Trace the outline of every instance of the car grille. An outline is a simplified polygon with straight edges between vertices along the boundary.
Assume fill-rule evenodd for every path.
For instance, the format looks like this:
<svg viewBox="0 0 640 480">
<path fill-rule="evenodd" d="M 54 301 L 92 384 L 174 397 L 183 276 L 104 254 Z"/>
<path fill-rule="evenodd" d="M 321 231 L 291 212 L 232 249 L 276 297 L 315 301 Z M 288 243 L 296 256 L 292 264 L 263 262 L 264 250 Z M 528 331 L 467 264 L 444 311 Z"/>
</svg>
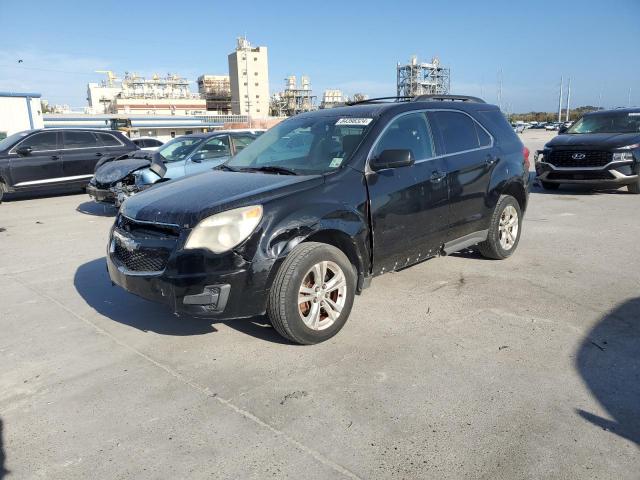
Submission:
<svg viewBox="0 0 640 480">
<path fill-rule="evenodd" d="M 603 151 L 588 151 L 566 150 L 555 150 L 551 152 L 547 162 L 552 164 L 556 167 L 565 168 L 594 168 L 603 167 L 612 161 L 612 153 Z M 586 158 L 578 159 L 571 158 L 572 156 L 577 153 L 584 154 Z"/>
<path fill-rule="evenodd" d="M 136 272 L 158 272 L 164 270 L 170 254 L 170 252 L 144 249 L 130 251 L 123 246 L 117 238 L 115 241 L 113 256 L 118 262 L 128 270 Z"/>
<path fill-rule="evenodd" d="M 120 234 L 113 234 L 112 241 L 111 254 L 114 261 L 128 270 L 134 272 L 160 272 L 165 269 L 170 256 L 175 248 L 178 239 L 179 227 L 169 225 L 137 222 L 122 215 L 118 215 L 116 219 L 116 231 Z"/>
<path fill-rule="evenodd" d="M 566 172 L 568 173 L 558 172 L 553 172 L 549 173 L 547 178 L 550 180 L 610 180 L 615 178 L 612 174 L 607 171 L 583 171 L 579 173 Z"/>
</svg>

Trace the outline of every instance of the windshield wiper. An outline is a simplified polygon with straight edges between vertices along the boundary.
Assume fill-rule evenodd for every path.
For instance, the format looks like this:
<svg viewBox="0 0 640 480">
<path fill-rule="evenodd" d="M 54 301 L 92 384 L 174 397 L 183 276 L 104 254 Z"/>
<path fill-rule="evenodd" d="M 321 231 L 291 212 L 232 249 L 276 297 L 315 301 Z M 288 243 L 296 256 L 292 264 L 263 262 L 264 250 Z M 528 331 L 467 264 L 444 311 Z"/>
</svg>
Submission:
<svg viewBox="0 0 640 480">
<path fill-rule="evenodd" d="M 298 173 L 293 170 L 289 169 L 285 167 L 275 166 L 261 166 L 259 167 L 252 167 L 242 168 L 241 171 L 254 171 L 270 173 L 289 175 L 298 175 Z"/>
<path fill-rule="evenodd" d="M 225 164 L 222 164 L 213 168 L 216 169 L 234 172 L 238 172 L 238 170 L 229 166 Z"/>
</svg>

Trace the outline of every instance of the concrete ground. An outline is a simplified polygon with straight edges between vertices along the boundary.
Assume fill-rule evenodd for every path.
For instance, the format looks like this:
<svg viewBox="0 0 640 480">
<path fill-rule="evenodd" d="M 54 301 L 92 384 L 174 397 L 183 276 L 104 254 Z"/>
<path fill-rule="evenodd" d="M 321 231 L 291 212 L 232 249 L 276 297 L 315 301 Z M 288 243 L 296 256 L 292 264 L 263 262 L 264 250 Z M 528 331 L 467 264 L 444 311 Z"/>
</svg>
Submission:
<svg viewBox="0 0 640 480">
<path fill-rule="evenodd" d="M 357 301 L 344 330 L 330 341 L 310 348 L 286 344 L 260 320 L 218 323 L 175 317 L 164 308 L 111 287 L 104 266 L 106 239 L 114 212 L 91 203 L 85 194 L 8 199 L 0 208 L 0 472 L 9 471 L 7 478 L 306 478 L 470 478 L 511 479 L 522 478 L 639 479 L 640 464 L 640 198 L 624 191 L 599 193 L 567 188 L 551 194 L 534 187 L 518 253 L 506 262 L 488 261 L 470 253 L 435 259 L 409 269 L 377 278 Z M 532 151 L 541 146 L 552 134 L 528 130 L 522 137 Z"/>
</svg>

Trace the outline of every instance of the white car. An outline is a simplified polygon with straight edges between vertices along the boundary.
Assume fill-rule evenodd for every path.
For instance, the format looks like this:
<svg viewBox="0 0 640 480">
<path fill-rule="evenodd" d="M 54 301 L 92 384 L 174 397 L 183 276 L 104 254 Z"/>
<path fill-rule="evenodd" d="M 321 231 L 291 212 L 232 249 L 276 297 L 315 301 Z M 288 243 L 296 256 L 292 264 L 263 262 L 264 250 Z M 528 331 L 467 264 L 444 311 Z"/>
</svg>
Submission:
<svg viewBox="0 0 640 480">
<path fill-rule="evenodd" d="M 140 137 L 136 138 L 130 140 L 144 151 L 155 151 L 165 143 L 156 138 L 150 137 Z"/>
</svg>

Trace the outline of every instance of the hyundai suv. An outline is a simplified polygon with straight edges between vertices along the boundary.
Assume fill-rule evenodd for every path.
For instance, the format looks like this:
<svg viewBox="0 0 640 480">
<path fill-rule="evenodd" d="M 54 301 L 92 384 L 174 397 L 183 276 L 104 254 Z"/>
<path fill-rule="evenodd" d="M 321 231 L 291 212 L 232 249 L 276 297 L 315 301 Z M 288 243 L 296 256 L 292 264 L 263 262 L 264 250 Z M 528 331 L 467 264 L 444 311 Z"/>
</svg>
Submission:
<svg viewBox="0 0 640 480">
<path fill-rule="evenodd" d="M 626 186 L 630 193 L 640 194 L 640 108 L 600 111 L 587 114 L 568 128 L 561 128 L 559 135 L 546 144 L 543 150 L 536 152 L 535 161 L 537 176 L 543 188 L 551 190 L 556 189 L 562 184 L 583 184 L 598 188 L 618 188 Z"/>
<path fill-rule="evenodd" d="M 125 200 L 111 230 L 107 250 L 107 266 L 112 282 L 137 295 L 166 304 L 174 311 L 222 319 L 250 317 L 266 314 L 277 331 L 291 341 L 305 345 L 321 342 L 335 335 L 347 321 L 355 297 L 378 275 L 405 268 L 431 258 L 475 246 L 484 257 L 503 260 L 513 254 L 520 239 L 529 186 L 529 153 L 498 108 L 473 97 L 422 96 L 412 99 L 370 100 L 349 106 L 300 114 L 279 123 L 217 169 L 165 183 L 162 188 L 152 188 Z"/>
</svg>

